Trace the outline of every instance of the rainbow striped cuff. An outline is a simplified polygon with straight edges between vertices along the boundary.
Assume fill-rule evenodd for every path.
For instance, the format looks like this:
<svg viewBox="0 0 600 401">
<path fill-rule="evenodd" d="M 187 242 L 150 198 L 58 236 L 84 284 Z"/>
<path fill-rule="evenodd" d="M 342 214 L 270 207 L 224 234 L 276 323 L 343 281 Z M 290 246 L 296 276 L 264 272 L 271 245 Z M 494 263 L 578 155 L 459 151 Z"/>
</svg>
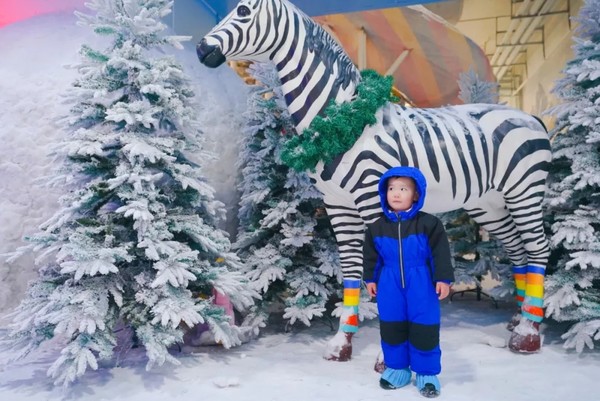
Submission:
<svg viewBox="0 0 600 401">
<path fill-rule="evenodd" d="M 342 324 L 341 328 L 342 332 L 347 333 L 354 333 L 358 332 L 358 320 L 355 314 L 354 316 L 356 317 L 355 321 L 356 320 L 355 324 L 356 325 L 350 324 L 355 322 L 348 321 L 350 322 L 347 324 Z"/>
<path fill-rule="evenodd" d="M 341 330 L 346 333 L 356 333 L 358 330 L 358 306 L 344 306 L 343 308 L 344 310 L 342 314 L 341 321 Z"/>
<path fill-rule="evenodd" d="M 516 290 L 516 299 L 519 307 L 521 307 L 523 303 L 524 298 L 525 298 L 527 274 L 527 266 L 513 266 L 513 274 Z"/>
<path fill-rule="evenodd" d="M 360 299 L 361 281 L 359 280 L 344 280 L 344 284 L 343 307 L 344 309 L 341 320 L 341 330 L 346 333 L 356 333 L 358 330 L 358 307 Z"/>
<path fill-rule="evenodd" d="M 344 280 L 343 305 L 346 306 L 358 306 L 360 300 L 361 280 Z"/>
<path fill-rule="evenodd" d="M 544 289 L 544 284 L 545 268 L 540 266 L 532 265 L 527 266 L 525 294 L 522 307 L 522 313 L 525 318 L 535 322 L 542 322 L 544 315 L 543 307 Z"/>
</svg>

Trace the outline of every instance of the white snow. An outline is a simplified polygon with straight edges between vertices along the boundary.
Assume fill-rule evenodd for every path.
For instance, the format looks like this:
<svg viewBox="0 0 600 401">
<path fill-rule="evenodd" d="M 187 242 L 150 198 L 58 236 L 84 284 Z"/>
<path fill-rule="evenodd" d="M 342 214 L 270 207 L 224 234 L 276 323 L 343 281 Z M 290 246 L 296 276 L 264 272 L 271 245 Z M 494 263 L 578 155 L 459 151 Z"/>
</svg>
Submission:
<svg viewBox="0 0 600 401">
<path fill-rule="evenodd" d="M 334 332 L 322 323 L 290 333 L 267 333 L 239 347 L 227 350 L 219 346 L 185 347 L 182 352 L 172 350 L 182 365 L 168 365 L 146 372 L 144 350 L 127 348 L 119 351 L 115 360 L 100 366 L 98 371 L 90 371 L 68 391 L 53 387 L 46 373 L 61 348 L 55 342 L 43 346 L 38 353 L 16 363 L 6 364 L 6 354 L 0 354 L 0 399 L 13 401 L 42 400 L 130 401 L 201 400 L 228 401 L 326 401 L 421 400 L 414 386 L 394 391 L 384 391 L 378 387 L 378 375 L 372 370 L 379 350 L 377 321 L 364 324 L 353 339 L 354 358 L 346 363 L 324 361 L 322 354 Z M 49 170 L 48 146 L 61 134 L 54 121 L 69 110 L 60 97 L 77 73 L 62 67 L 77 62 L 79 46 L 84 42 L 94 44 L 93 35 L 74 25 L 73 16 L 49 15 L 14 24 L 0 29 L 0 240 L 0 253 L 11 251 L 21 243 L 21 238 L 55 211 L 57 194 L 41 188 L 35 181 Z M 562 400 L 599 401 L 600 393 L 594 382 L 600 375 L 600 352 L 585 350 L 580 354 L 563 350 L 560 337 L 565 328 L 542 325 L 545 342 L 541 353 L 532 355 L 515 355 L 504 348 L 509 335 L 504 327 L 516 306 L 502 302 L 497 310 L 487 301 L 478 302 L 465 296 L 443 305 L 441 401 L 483 400 L 488 401 Z M 207 135 L 218 140 L 212 145 L 220 159 L 210 166 L 218 198 L 226 203 L 231 212 L 236 207 L 234 187 L 238 115 L 245 103 L 244 88 L 240 80 L 226 67 L 209 72 L 196 61 L 192 50 L 181 55 L 190 74 L 198 79 Z M 0 312 L 7 312 L 22 296 L 27 280 L 34 276 L 35 269 L 30 258 L 11 266 L 0 260 Z"/>
<path fill-rule="evenodd" d="M 329 327 L 321 323 L 290 333 L 267 333 L 239 347 L 227 350 L 219 346 L 185 347 L 181 353 L 174 348 L 173 353 L 182 362 L 180 366 L 167 365 L 145 372 L 143 350 L 135 349 L 119 353 L 119 367 L 113 368 L 113 364 L 105 364 L 96 371 L 90 371 L 68 391 L 52 387 L 44 373 L 60 350 L 56 345 L 44 346 L 42 351 L 26 360 L 5 367 L 0 360 L 0 399 L 14 401 L 44 400 L 129 401 L 196 401 L 200 400 L 229 401 L 335 401 L 416 400 L 422 399 L 413 385 L 393 391 L 379 389 L 378 376 L 373 369 L 379 350 L 378 322 L 371 321 L 360 328 L 353 341 L 353 359 L 348 362 L 329 362 L 321 357 L 327 341 L 334 334 Z M 533 400 L 556 401 L 597 401 L 600 397 L 594 382 L 600 376 L 600 352 L 588 351 L 578 354 L 562 350 L 559 327 L 543 326 L 544 345 L 540 354 L 518 355 L 488 342 L 506 341 L 510 333 L 504 329 L 514 310 L 514 304 L 501 303 L 497 310 L 490 301 L 479 301 L 466 296 L 458 298 L 452 303 L 443 302 L 441 339 L 442 357 L 442 393 L 440 401 L 526 401 Z"/>
</svg>

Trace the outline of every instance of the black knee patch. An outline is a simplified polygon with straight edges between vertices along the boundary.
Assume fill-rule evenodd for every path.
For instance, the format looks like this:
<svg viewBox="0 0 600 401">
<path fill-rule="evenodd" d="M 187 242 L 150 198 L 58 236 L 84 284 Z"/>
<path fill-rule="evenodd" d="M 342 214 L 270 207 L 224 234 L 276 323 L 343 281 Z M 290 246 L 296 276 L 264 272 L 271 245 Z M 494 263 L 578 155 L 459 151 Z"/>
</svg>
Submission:
<svg viewBox="0 0 600 401">
<path fill-rule="evenodd" d="M 426 325 L 414 323 L 411 323 L 409 330 L 409 341 L 416 349 L 424 351 L 428 351 L 433 349 L 439 345 L 439 337 L 440 325 Z"/>
<path fill-rule="evenodd" d="M 397 321 L 390 322 L 384 321 L 380 321 L 380 332 L 382 340 L 386 343 L 390 345 L 396 345 L 404 343 L 408 340 L 408 322 L 406 321 L 397 322 Z"/>
</svg>

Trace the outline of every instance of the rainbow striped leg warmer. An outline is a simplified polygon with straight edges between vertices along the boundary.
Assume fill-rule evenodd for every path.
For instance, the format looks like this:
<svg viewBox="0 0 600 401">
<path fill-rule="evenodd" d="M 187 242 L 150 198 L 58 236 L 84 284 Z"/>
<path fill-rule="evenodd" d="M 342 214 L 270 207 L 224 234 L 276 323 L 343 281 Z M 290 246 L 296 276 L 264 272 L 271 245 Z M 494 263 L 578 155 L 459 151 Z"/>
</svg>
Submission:
<svg viewBox="0 0 600 401">
<path fill-rule="evenodd" d="M 345 333 L 356 333 L 358 330 L 358 307 L 360 298 L 361 282 L 360 280 L 344 280 L 343 307 L 343 312 L 341 318 L 341 330 Z"/>
<path fill-rule="evenodd" d="M 516 300 L 518 305 L 521 310 L 523 302 L 525 297 L 526 285 L 527 270 L 527 266 L 513 266 L 513 276 L 515 284 L 516 290 Z"/>
<path fill-rule="evenodd" d="M 534 265 L 528 265 L 526 275 L 525 295 L 523 300 L 522 309 L 522 316 L 534 322 L 542 322 L 544 315 L 543 307 L 544 289 L 544 285 L 545 267 Z"/>
</svg>

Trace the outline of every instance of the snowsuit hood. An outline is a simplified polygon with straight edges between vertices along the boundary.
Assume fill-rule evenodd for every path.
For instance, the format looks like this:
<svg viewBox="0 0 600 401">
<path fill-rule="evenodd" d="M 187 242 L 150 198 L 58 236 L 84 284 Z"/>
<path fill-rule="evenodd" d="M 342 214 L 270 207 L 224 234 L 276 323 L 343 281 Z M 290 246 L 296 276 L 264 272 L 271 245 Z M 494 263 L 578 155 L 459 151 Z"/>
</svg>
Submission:
<svg viewBox="0 0 600 401">
<path fill-rule="evenodd" d="M 426 194 L 426 179 L 419 169 L 412 167 L 407 167 L 401 166 L 399 167 L 394 167 L 389 170 L 380 178 L 378 190 L 380 197 L 381 206 L 386 217 L 392 221 L 405 220 L 413 218 L 423 206 Z M 416 185 L 416 190 L 419 196 L 417 201 L 413 203 L 412 208 L 408 211 L 403 211 L 396 213 L 391 210 L 387 204 L 387 180 L 392 177 L 408 177 L 413 179 Z"/>
</svg>

